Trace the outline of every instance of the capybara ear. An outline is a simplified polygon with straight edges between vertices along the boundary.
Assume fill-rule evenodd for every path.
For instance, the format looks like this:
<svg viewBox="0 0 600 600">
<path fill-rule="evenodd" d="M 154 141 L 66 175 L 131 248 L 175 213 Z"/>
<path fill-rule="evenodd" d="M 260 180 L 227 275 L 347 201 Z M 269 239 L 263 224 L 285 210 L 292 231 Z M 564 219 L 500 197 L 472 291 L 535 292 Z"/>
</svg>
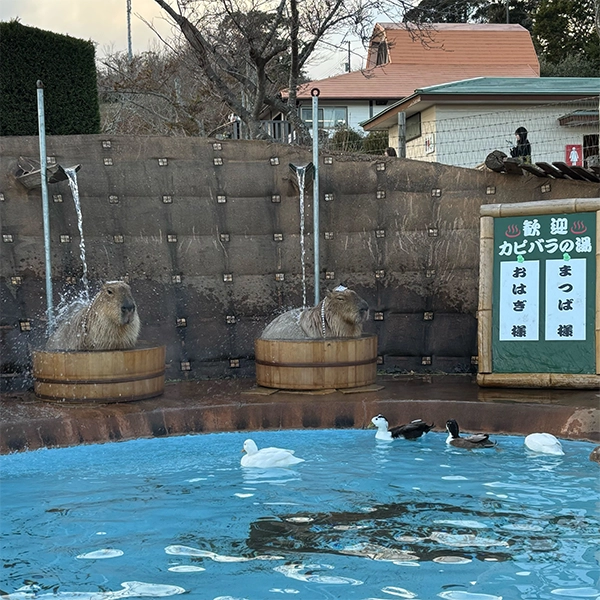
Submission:
<svg viewBox="0 0 600 600">
<path fill-rule="evenodd" d="M 338 284 L 336 287 L 328 289 L 327 292 L 327 296 L 331 296 L 333 294 L 337 292 L 342 292 L 348 290 L 348 288 L 342 284 Z"/>
</svg>

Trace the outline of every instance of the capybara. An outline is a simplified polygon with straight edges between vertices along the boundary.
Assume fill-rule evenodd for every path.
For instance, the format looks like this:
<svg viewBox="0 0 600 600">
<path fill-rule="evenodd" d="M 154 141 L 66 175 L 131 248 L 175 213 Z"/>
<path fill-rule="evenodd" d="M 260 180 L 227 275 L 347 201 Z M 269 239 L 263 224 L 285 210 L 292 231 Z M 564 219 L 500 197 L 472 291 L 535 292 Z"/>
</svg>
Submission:
<svg viewBox="0 0 600 600">
<path fill-rule="evenodd" d="M 361 337 L 363 324 L 368 317 L 368 306 L 365 300 L 353 291 L 343 286 L 339 286 L 327 293 L 326 297 L 314 307 L 303 309 L 294 309 L 281 314 L 268 324 L 260 337 L 264 339 L 307 339 Z"/>
<path fill-rule="evenodd" d="M 50 337 L 46 346 L 47 350 L 66 350 L 89 351 L 132 349 L 135 345 L 140 331 L 140 319 L 129 285 L 121 281 L 105 282 L 101 289 L 89 303 L 76 302 L 69 306 L 64 317 Z"/>
</svg>

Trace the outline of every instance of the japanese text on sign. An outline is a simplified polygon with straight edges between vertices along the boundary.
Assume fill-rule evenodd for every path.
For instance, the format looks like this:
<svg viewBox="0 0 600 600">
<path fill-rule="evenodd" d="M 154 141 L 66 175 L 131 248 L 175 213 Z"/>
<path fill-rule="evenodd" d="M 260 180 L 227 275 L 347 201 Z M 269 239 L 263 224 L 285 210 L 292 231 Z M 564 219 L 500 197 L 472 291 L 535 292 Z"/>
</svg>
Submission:
<svg viewBox="0 0 600 600">
<path fill-rule="evenodd" d="M 503 239 L 497 243 L 497 255 L 503 259 L 500 263 L 499 341 L 538 341 L 543 333 L 542 339 L 549 341 L 558 340 L 567 341 L 586 340 L 586 258 L 572 258 L 571 254 L 584 255 L 593 253 L 592 239 L 584 222 L 575 215 L 571 218 L 558 216 L 545 221 L 545 230 L 537 218 L 525 218 L 520 222 L 512 222 L 506 228 Z M 540 325 L 543 316 L 543 332 Z M 504 260 L 509 256 L 514 260 Z"/>
</svg>

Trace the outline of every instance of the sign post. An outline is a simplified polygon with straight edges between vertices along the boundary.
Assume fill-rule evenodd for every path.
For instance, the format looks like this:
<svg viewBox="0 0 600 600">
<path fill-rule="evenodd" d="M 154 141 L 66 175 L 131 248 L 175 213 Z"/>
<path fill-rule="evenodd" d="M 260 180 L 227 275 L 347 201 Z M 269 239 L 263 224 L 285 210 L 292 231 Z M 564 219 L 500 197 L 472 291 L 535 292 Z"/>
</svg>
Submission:
<svg viewBox="0 0 600 600">
<path fill-rule="evenodd" d="M 600 199 L 591 198 L 481 206 L 480 287 L 478 318 L 479 373 L 478 383 L 484 386 L 600 388 L 600 229 Z"/>
</svg>

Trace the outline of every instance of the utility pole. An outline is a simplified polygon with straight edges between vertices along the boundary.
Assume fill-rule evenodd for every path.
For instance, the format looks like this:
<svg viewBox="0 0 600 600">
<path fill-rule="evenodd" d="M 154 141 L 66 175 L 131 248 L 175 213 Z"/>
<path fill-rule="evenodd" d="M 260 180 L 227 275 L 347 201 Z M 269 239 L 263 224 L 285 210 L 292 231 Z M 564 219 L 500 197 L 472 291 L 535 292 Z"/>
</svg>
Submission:
<svg viewBox="0 0 600 600">
<path fill-rule="evenodd" d="M 351 72 L 351 54 L 350 41 L 347 42 L 348 48 L 347 68 L 346 70 L 347 72 Z"/>
<path fill-rule="evenodd" d="M 510 21 L 509 16 L 509 0 L 506 0 L 505 4 L 506 14 L 506 22 L 508 25 Z"/>
<path fill-rule="evenodd" d="M 127 5 L 127 29 L 128 51 L 128 59 L 130 63 L 132 60 L 132 53 L 131 30 L 131 0 L 127 0 L 126 7 Z"/>
</svg>

